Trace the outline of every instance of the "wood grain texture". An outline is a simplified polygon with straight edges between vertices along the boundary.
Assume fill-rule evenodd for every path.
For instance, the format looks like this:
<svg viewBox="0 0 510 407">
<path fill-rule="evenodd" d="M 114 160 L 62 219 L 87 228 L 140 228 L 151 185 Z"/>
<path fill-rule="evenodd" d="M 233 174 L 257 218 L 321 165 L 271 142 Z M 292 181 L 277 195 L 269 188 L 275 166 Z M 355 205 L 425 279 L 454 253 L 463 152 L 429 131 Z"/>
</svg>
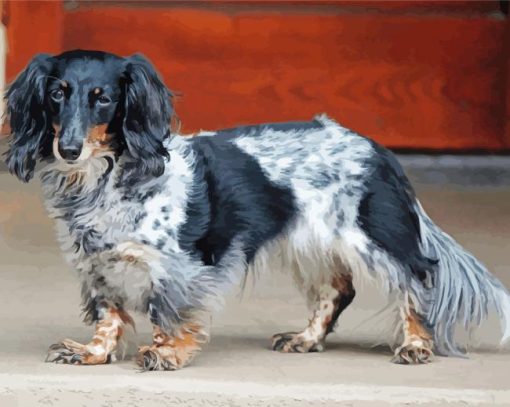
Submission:
<svg viewBox="0 0 510 407">
<path fill-rule="evenodd" d="M 346 125 L 393 147 L 432 148 L 502 148 L 503 108 L 504 93 L 501 84 L 506 74 L 502 53 L 505 21 L 484 17 L 437 16 L 431 19 L 418 16 L 355 14 L 336 15 L 240 13 L 227 14 L 208 10 L 180 9 L 121 9 L 108 7 L 70 12 L 65 20 L 64 48 L 100 48 L 126 55 L 142 50 L 159 68 L 170 87 L 182 94 L 177 103 L 177 110 L 186 130 L 211 129 L 265 121 L 307 119 L 319 112 L 326 112 Z"/>
<path fill-rule="evenodd" d="M 505 86 L 506 94 L 505 125 L 504 142 L 507 149 L 510 149 L 510 18 L 507 18 L 506 23 L 505 46 L 506 64 L 506 68 L 507 72 Z"/>
<path fill-rule="evenodd" d="M 417 13 L 423 14 L 438 13 L 460 13 L 464 15 L 468 14 L 497 12 L 501 10 L 500 0 L 363 0 L 260 0 L 126 0 L 80 0 L 74 3 L 81 8 L 102 6 L 145 7 L 167 8 L 189 6 L 196 8 L 205 8 L 209 7 L 220 8 L 224 11 L 232 7 L 238 10 L 244 8 L 257 9 L 261 11 L 275 10 L 286 11 L 293 7 L 294 11 L 307 12 L 316 7 L 326 11 L 339 10 L 357 12 L 378 11 L 384 13 Z"/>
<path fill-rule="evenodd" d="M 215 0 L 206 7 L 175 1 L 171 7 L 130 5 L 126 7 L 90 3 L 65 12 L 62 27 L 62 49 L 100 49 L 126 55 L 141 51 L 154 62 L 170 87 L 181 95 L 175 102 L 185 132 L 269 121 L 305 120 L 320 112 L 326 112 L 343 124 L 375 139 L 390 147 L 440 149 L 477 149 L 498 150 L 509 146 L 505 130 L 508 110 L 505 103 L 507 92 L 505 87 L 508 71 L 504 49 L 506 22 L 499 14 L 486 14 L 496 8 L 498 2 L 477 2 L 461 11 L 456 2 L 444 2 L 450 12 L 417 13 L 416 6 L 428 3 L 421 1 L 394 5 L 383 10 L 361 9 L 357 1 L 358 12 L 334 11 L 327 5 L 322 10 L 320 2 L 309 8 L 298 6 L 282 6 L 278 11 L 264 6 L 263 2 L 252 2 L 254 7 L 236 7 L 232 1 L 213 8 Z M 27 60 L 25 51 L 10 64 L 9 73 L 16 72 Z"/>
</svg>

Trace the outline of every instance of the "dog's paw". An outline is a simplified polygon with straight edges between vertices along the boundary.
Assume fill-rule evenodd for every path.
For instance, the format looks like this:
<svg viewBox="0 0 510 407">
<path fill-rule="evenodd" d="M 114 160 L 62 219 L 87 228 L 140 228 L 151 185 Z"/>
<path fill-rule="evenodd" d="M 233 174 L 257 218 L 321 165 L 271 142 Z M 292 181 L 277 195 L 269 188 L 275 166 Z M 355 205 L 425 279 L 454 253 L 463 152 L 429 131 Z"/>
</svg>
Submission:
<svg viewBox="0 0 510 407">
<path fill-rule="evenodd" d="M 86 345 L 81 344 L 72 340 L 66 339 L 64 341 L 51 345 L 48 350 L 45 362 L 52 363 L 80 365 L 89 365 L 111 363 L 111 355 L 94 355 L 87 351 Z"/>
<path fill-rule="evenodd" d="M 139 349 L 136 361 L 143 371 L 170 371 L 177 370 L 183 367 L 182 361 L 178 358 L 174 349 L 168 346 L 144 346 Z"/>
<path fill-rule="evenodd" d="M 283 333 L 277 334 L 272 337 L 272 349 L 279 352 L 288 353 L 299 353 L 316 352 L 320 352 L 324 351 L 324 346 L 322 342 L 318 342 L 313 340 L 307 339 L 300 333 L 289 332 L 287 333 Z"/>
<path fill-rule="evenodd" d="M 394 356 L 391 361 L 397 364 L 425 364 L 430 363 L 433 359 L 434 355 L 431 349 L 426 346 L 411 343 L 402 346 L 397 349 Z"/>
<path fill-rule="evenodd" d="M 68 348 L 62 343 L 57 343 L 50 346 L 47 352 L 45 362 L 51 363 L 72 364 L 81 364 L 81 354 L 73 351 Z"/>
</svg>

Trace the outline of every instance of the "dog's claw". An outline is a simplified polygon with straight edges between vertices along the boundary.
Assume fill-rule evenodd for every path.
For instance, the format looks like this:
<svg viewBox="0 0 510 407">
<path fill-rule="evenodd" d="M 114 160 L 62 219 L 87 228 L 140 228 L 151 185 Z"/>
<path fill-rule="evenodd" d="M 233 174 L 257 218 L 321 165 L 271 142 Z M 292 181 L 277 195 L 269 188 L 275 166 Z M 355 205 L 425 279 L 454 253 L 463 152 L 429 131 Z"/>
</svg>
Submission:
<svg viewBox="0 0 510 407">
<path fill-rule="evenodd" d="M 143 355 L 143 361 L 142 366 L 143 370 L 150 371 L 155 370 L 155 369 L 157 365 L 157 358 L 155 354 L 149 350 L 150 351 L 146 351 Z"/>
<path fill-rule="evenodd" d="M 156 353 L 149 350 L 143 354 L 143 369 L 148 371 L 163 370 L 176 370 L 173 368 L 164 360 L 163 360 L 156 355 Z"/>
<path fill-rule="evenodd" d="M 400 348 L 396 351 L 394 356 L 391 361 L 397 364 L 426 364 L 431 362 L 434 356 L 433 351 L 425 347 L 421 347 L 410 344 Z"/>
<path fill-rule="evenodd" d="M 70 362 L 73 364 L 76 364 L 81 363 L 81 355 L 79 354 L 74 354 L 71 358 Z"/>
<path fill-rule="evenodd" d="M 164 358 L 158 353 L 157 348 L 152 348 L 154 349 L 143 350 L 139 353 L 138 358 L 138 364 L 142 369 L 142 371 L 156 371 L 160 370 L 167 371 L 172 371 L 180 369 L 182 366 L 178 366 L 178 360 L 168 360 L 168 357 Z"/>
</svg>

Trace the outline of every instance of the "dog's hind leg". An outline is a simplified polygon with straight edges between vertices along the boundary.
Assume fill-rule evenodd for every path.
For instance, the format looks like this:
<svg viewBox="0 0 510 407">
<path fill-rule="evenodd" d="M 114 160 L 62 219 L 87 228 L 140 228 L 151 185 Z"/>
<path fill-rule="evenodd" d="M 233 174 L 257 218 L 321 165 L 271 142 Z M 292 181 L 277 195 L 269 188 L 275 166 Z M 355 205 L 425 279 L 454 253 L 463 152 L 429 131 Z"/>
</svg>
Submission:
<svg viewBox="0 0 510 407">
<path fill-rule="evenodd" d="M 391 362 L 399 364 L 423 364 L 428 363 L 432 360 L 434 355 L 432 350 L 433 346 L 432 336 L 424 325 L 422 319 L 415 310 L 413 304 L 406 295 L 404 303 L 400 308 L 401 323 L 403 332 L 403 340 L 401 345 L 395 349 L 395 354 Z"/>
<path fill-rule="evenodd" d="M 301 353 L 319 351 L 323 351 L 326 336 L 332 331 L 338 318 L 343 311 L 347 308 L 354 298 L 355 292 L 352 282 L 352 274 L 338 274 L 333 277 L 330 284 L 322 285 L 319 290 L 319 297 L 315 309 L 314 314 L 307 327 L 302 331 L 297 333 L 293 332 L 277 334 L 272 337 L 272 349 L 281 352 L 297 352 Z"/>
<path fill-rule="evenodd" d="M 46 362 L 90 365 L 110 363 L 112 354 L 116 349 L 119 340 L 123 334 L 124 326 L 128 324 L 133 326 L 134 324 L 130 316 L 124 310 L 112 307 L 104 308 L 99 311 L 100 316 L 95 328 L 95 333 L 92 340 L 87 344 L 82 344 L 69 339 L 66 339 L 59 343 L 50 346 L 47 355 Z"/>
</svg>

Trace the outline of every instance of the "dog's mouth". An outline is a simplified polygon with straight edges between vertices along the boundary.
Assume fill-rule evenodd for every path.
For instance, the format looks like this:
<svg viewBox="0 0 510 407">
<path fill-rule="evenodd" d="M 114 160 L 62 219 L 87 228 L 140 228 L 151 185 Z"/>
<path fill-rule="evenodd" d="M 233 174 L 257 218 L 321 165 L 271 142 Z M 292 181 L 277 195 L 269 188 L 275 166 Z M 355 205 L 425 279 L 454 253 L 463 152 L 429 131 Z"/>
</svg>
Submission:
<svg viewBox="0 0 510 407">
<path fill-rule="evenodd" d="M 109 143 L 104 142 L 92 144 L 88 142 L 84 143 L 79 155 L 75 160 L 68 160 L 63 157 L 58 148 L 59 137 L 55 136 L 53 140 L 53 155 L 55 159 L 53 163 L 48 169 L 48 171 L 55 171 L 63 177 L 61 185 L 57 188 L 67 191 L 74 191 L 76 193 L 91 190 L 97 186 L 98 180 L 105 177 L 112 171 L 115 161 L 115 152 Z"/>
<path fill-rule="evenodd" d="M 114 151 L 113 142 L 114 133 L 99 132 L 96 128 L 88 134 L 88 135 L 85 139 L 78 157 L 71 160 L 63 157 L 59 150 L 59 134 L 55 135 L 52 148 L 54 157 L 58 162 L 63 163 L 67 166 L 74 168 L 82 166 L 85 163 L 92 158 L 98 158 L 111 155 Z"/>
</svg>

